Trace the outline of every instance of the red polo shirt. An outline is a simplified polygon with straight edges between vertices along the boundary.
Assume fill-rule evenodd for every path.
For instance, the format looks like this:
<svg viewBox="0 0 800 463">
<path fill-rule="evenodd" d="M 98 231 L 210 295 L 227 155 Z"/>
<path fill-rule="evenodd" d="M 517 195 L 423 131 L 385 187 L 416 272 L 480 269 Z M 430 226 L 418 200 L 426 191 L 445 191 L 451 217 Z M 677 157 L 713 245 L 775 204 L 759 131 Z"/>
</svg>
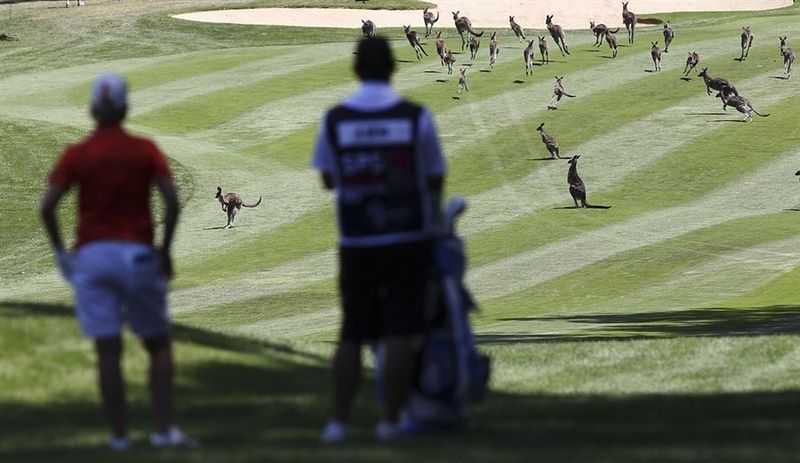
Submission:
<svg viewBox="0 0 800 463">
<path fill-rule="evenodd" d="M 149 201 L 151 186 L 155 178 L 171 176 L 166 158 L 151 140 L 129 135 L 120 125 L 98 127 L 88 138 L 68 148 L 58 162 L 50 177 L 50 183 L 66 189 L 77 183 L 79 190 L 79 222 L 76 248 L 95 240 L 109 239 L 153 243 L 153 228 L 149 206 Z"/>
</svg>

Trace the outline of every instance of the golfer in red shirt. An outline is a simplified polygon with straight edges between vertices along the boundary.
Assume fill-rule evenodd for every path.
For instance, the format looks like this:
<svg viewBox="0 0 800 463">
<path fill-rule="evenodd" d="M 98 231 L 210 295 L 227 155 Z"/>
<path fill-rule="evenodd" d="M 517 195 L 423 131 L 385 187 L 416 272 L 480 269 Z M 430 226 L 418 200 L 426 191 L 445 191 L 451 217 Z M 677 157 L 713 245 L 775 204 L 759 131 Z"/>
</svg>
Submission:
<svg viewBox="0 0 800 463">
<path fill-rule="evenodd" d="M 74 288 L 77 315 L 83 333 L 95 340 L 101 396 L 113 431 L 108 445 L 115 450 L 126 450 L 130 445 L 126 429 L 124 387 L 120 365 L 122 323 L 127 320 L 148 351 L 150 360 L 150 388 L 155 416 L 155 432 L 149 438 L 154 447 L 190 446 L 197 443 L 184 435 L 173 423 L 173 362 L 169 320 L 166 303 L 167 281 L 172 275 L 170 249 L 178 214 L 177 196 L 166 158 L 152 141 L 128 134 L 121 125 L 127 114 L 127 85 L 119 75 L 106 74 L 96 78 L 91 95 L 91 114 L 97 124 L 96 129 L 88 138 L 68 148 L 56 165 L 50 177 L 48 190 L 43 200 L 41 212 L 47 233 L 55 249 L 62 275 Z M 60 234 L 56 213 L 58 203 L 72 186 L 78 187 L 79 224 L 74 254 L 66 250 Z M 163 244 L 157 250 L 153 245 L 153 226 L 149 210 L 150 188 L 155 183 L 167 207 Z"/>
</svg>

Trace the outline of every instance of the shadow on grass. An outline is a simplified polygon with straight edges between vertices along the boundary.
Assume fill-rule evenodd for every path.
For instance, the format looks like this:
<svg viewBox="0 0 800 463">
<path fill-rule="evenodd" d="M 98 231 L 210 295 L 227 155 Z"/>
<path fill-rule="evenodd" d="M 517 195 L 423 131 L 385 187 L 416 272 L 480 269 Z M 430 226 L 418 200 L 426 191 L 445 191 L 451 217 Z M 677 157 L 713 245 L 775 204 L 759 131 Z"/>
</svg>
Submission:
<svg viewBox="0 0 800 463">
<path fill-rule="evenodd" d="M 800 334 L 800 306 L 769 306 L 745 308 L 712 308 L 616 314 L 592 314 L 572 316 L 554 316 L 499 318 L 500 321 L 534 322 L 557 321 L 599 326 L 593 331 L 590 326 L 579 335 L 569 334 L 547 334 L 513 335 L 485 334 L 477 336 L 481 343 L 496 344 L 577 341 L 575 342 L 650 339 L 658 339 L 676 337 L 714 337 L 749 336 Z"/>
</svg>

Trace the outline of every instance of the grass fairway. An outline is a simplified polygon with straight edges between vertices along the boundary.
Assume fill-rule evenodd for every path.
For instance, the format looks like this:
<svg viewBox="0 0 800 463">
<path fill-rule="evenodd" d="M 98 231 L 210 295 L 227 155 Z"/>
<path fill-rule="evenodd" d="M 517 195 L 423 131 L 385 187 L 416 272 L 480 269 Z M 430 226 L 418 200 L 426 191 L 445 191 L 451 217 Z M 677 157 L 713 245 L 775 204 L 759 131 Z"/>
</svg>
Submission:
<svg viewBox="0 0 800 463">
<path fill-rule="evenodd" d="M 466 196 L 470 206 L 461 224 L 471 260 L 468 282 L 482 308 L 473 320 L 483 349 L 493 357 L 493 394 L 477 408 L 464 432 L 384 446 L 375 445 L 370 431 L 379 414 L 368 381 L 357 404 L 354 441 L 338 448 L 319 447 L 315 441 L 328 412 L 328 361 L 337 333 L 336 240 L 331 199 L 307 164 L 320 115 L 355 89 L 351 68 L 353 42 L 361 30 L 242 26 L 193 23 L 171 19 L 169 14 L 227 6 L 351 5 L 342 1 L 99 1 L 67 10 L 58 1 L 0 5 L 0 31 L 20 38 L 0 45 L 0 329 L 0 462 L 173 461 L 212 462 L 444 461 L 641 462 L 665 461 L 788 462 L 800 460 L 800 195 L 797 181 L 800 107 L 798 79 L 783 79 L 778 34 L 800 47 L 800 6 L 760 13 L 669 14 L 676 36 L 658 74 L 651 71 L 649 41 L 662 40 L 660 28 L 641 28 L 634 46 L 622 46 L 613 60 L 606 45 L 595 50 L 590 31 L 567 31 L 570 57 L 551 50 L 551 64 L 536 66 L 533 77 L 525 77 L 521 45 L 508 30 L 497 31 L 502 48 L 496 68 L 489 69 L 486 39 L 475 62 L 458 53 L 456 66 L 469 65 L 470 92 L 457 95 L 457 75 L 448 76 L 434 56 L 417 62 L 400 29 L 380 29 L 394 40 L 399 69 L 394 81 L 403 94 L 432 108 L 449 162 L 448 194 Z M 178 413 L 183 428 L 202 439 L 204 448 L 193 452 L 153 452 L 143 443 L 150 426 L 143 353 L 128 336 L 125 355 L 133 452 L 117 456 L 104 449 L 105 421 L 98 407 L 91 345 L 78 334 L 68 287 L 59 279 L 36 212 L 50 166 L 64 147 L 90 131 L 86 102 L 91 79 L 106 69 L 123 73 L 132 87 L 130 129 L 154 137 L 172 160 L 184 207 L 176 242 L 176 271 L 171 302 L 176 322 Z M 574 210 L 566 186 L 567 161 L 550 161 L 535 129 L 541 123 L 560 142 L 562 156 L 581 155 L 579 168 L 592 202 L 613 208 Z M 711 75 L 728 77 L 765 117 L 742 124 L 740 114 L 707 95 L 698 71 L 707 66 Z M 225 219 L 213 197 L 217 184 L 250 200 L 263 195 L 261 207 L 242 211 L 233 230 L 219 230 Z M 565 76 L 565 87 L 578 98 L 563 100 L 558 111 L 546 111 L 554 75 Z M 747 61 L 737 62 L 742 25 L 751 25 L 757 37 Z M 699 51 L 702 63 L 689 79 L 680 79 L 688 51 Z M 60 213 L 70 235 L 74 199 Z M 450 47 L 457 47 L 455 29 L 444 29 Z M 390 7 L 417 7 L 422 3 L 396 0 Z"/>
</svg>

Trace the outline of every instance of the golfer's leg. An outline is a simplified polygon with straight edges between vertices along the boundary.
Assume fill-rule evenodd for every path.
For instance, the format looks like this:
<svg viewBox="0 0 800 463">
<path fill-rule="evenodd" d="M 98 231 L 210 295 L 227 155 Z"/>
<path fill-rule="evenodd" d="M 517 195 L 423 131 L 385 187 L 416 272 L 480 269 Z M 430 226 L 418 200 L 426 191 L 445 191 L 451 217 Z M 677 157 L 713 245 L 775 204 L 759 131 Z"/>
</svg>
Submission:
<svg viewBox="0 0 800 463">
<path fill-rule="evenodd" d="M 334 409 L 334 419 L 339 422 L 346 423 L 349 421 L 352 405 L 354 398 L 359 386 L 361 374 L 361 346 L 357 343 L 351 340 L 341 339 L 334 356 L 333 363 L 333 387 Z"/>
<path fill-rule="evenodd" d="M 402 336 L 389 336 L 384 339 L 386 354 L 386 367 L 384 371 L 383 383 L 386 388 L 386 401 L 385 420 L 390 423 L 396 423 L 399 418 L 399 411 L 405 400 L 409 390 L 412 378 L 414 361 L 411 338 Z"/>
<path fill-rule="evenodd" d="M 100 389 L 104 407 L 111 425 L 113 436 L 117 438 L 123 438 L 127 436 L 125 421 L 125 394 L 120 362 L 122 347 L 121 339 L 118 335 L 113 337 L 99 338 L 95 339 L 95 346 L 98 358 L 98 376 Z"/>
<path fill-rule="evenodd" d="M 159 433 L 167 433 L 170 426 L 174 424 L 173 415 L 174 367 L 170 335 L 162 335 L 145 339 L 143 341 L 150 357 L 149 384 L 155 421 L 155 430 Z"/>
</svg>

